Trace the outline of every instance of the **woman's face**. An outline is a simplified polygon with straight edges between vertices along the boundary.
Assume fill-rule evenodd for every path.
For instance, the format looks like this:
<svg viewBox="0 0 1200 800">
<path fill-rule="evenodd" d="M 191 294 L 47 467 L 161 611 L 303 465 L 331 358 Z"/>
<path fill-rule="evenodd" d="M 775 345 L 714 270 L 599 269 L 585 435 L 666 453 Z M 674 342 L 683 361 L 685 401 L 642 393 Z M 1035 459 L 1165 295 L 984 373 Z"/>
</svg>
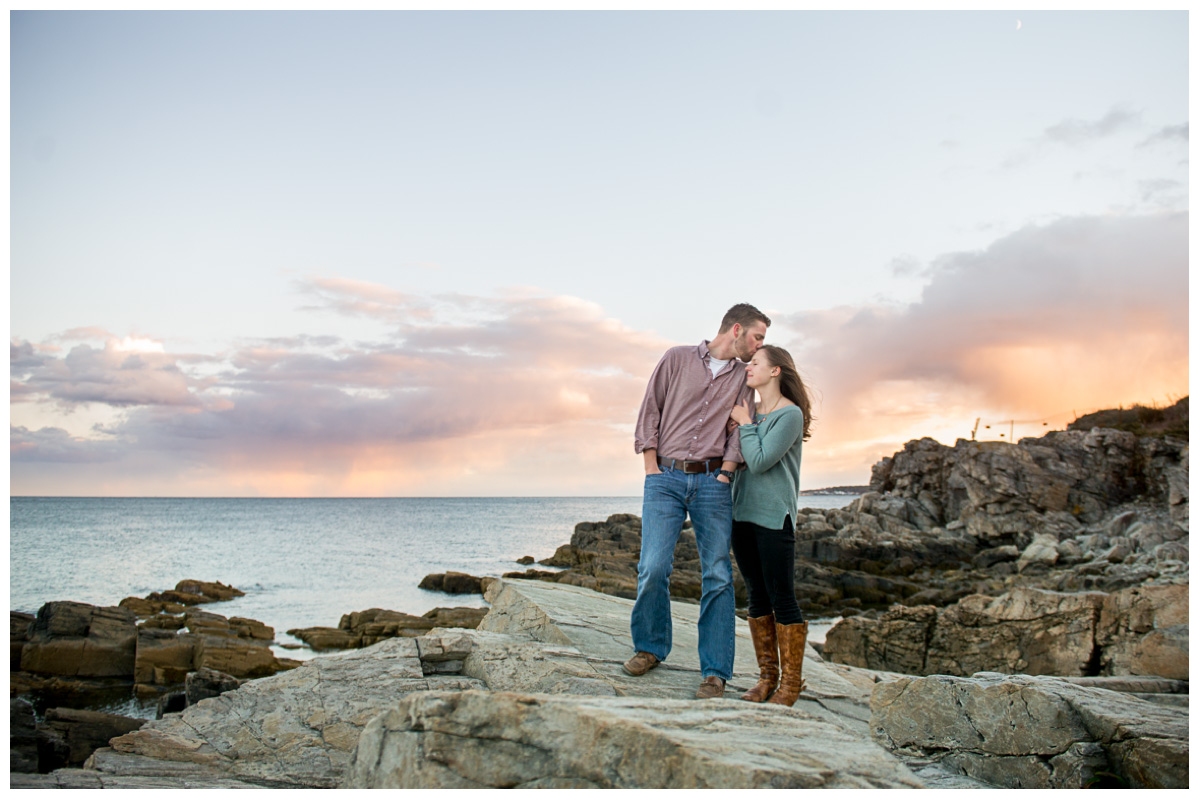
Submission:
<svg viewBox="0 0 1200 800">
<path fill-rule="evenodd" d="M 762 351 L 757 351 L 746 368 L 747 378 L 747 386 L 756 389 L 769 383 L 775 369 L 770 363 L 767 357 Z"/>
</svg>

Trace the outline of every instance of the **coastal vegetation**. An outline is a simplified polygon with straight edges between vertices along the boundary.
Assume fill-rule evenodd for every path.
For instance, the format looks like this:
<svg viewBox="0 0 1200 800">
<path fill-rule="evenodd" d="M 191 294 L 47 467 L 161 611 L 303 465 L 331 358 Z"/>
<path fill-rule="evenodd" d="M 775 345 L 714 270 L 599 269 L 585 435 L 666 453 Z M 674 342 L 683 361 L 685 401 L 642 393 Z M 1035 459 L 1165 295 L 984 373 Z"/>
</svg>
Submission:
<svg viewBox="0 0 1200 800">
<path fill-rule="evenodd" d="M 1189 397 L 1186 396 L 1167 406 L 1145 405 L 1136 404 L 1127 409 L 1122 407 L 1097 411 L 1078 417 L 1067 426 L 1067 430 L 1090 430 L 1094 428 L 1106 428 L 1130 432 L 1138 436 L 1173 437 L 1187 440 L 1189 435 Z"/>
</svg>

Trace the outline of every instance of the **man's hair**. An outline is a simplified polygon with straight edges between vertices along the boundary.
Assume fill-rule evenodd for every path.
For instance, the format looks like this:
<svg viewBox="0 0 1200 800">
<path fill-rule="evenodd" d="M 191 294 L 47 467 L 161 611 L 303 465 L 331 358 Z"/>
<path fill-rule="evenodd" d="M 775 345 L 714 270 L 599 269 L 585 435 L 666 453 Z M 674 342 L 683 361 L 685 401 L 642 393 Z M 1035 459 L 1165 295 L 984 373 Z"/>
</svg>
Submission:
<svg viewBox="0 0 1200 800">
<path fill-rule="evenodd" d="M 723 333 L 730 329 L 734 324 L 740 324 L 745 328 L 756 322 L 763 322 L 768 328 L 771 324 L 771 320 L 762 312 L 752 305 L 745 303 L 740 303 L 730 308 L 723 317 L 718 333 Z"/>
</svg>

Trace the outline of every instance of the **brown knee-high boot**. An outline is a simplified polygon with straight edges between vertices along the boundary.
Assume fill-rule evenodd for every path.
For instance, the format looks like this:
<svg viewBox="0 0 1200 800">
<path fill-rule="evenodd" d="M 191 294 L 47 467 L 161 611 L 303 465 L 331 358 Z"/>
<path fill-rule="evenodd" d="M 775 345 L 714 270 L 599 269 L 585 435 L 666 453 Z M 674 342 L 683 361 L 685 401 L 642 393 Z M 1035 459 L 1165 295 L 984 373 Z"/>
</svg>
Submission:
<svg viewBox="0 0 1200 800">
<path fill-rule="evenodd" d="M 779 664 L 779 654 L 774 614 L 748 618 L 751 635 L 760 672 L 760 678 L 754 686 L 742 695 L 742 700 L 763 703 L 777 687 L 780 673 Z"/>
<path fill-rule="evenodd" d="M 789 625 L 776 625 L 782 666 L 782 674 L 779 687 L 769 701 L 773 704 L 792 706 L 805 686 L 802 676 L 803 660 L 807 635 L 808 622 Z"/>
</svg>

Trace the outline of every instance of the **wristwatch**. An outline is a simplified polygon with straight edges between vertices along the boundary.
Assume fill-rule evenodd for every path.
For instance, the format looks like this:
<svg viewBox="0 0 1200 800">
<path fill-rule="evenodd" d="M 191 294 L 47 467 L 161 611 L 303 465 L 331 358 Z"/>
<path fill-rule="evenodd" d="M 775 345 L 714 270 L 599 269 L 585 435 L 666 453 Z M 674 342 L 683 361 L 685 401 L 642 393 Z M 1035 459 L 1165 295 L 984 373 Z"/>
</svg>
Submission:
<svg viewBox="0 0 1200 800">
<path fill-rule="evenodd" d="M 723 470 L 719 470 L 718 475 L 722 475 L 726 477 L 731 484 L 735 474 L 731 471 L 722 469 Z"/>
</svg>

